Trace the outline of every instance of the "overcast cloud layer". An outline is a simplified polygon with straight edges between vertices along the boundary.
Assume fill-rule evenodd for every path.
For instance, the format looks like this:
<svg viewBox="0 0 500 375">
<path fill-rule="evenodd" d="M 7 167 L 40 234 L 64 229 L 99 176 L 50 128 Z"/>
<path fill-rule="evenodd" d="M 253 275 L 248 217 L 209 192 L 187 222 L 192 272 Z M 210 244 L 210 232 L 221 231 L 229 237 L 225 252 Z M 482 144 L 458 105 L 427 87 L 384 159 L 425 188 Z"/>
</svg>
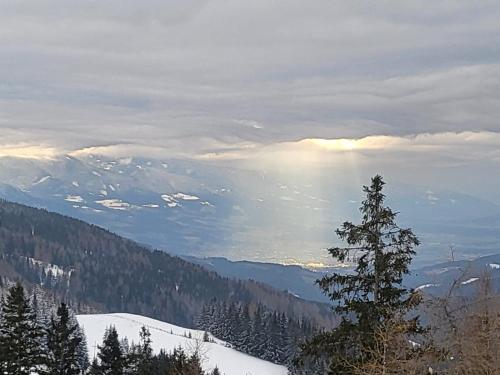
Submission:
<svg viewBox="0 0 500 375">
<path fill-rule="evenodd" d="M 371 2 L 320 0 L 314 1 L 224 0 L 202 1 L 27 1 L 0 2 L 0 123 L 2 155 L 30 154 L 44 156 L 98 146 L 100 151 L 207 158 L 248 158 L 286 148 L 304 149 L 304 139 L 356 139 L 375 136 L 346 148 L 351 152 L 367 151 L 387 161 L 387 150 L 394 161 L 406 158 L 438 164 L 445 160 L 481 167 L 487 176 L 499 163 L 498 147 L 500 128 L 500 4 L 496 1 L 383 1 Z M 320 142 L 305 142 L 324 151 L 346 151 L 344 145 L 327 147 Z M 432 142 L 432 147 L 421 147 L 422 142 Z M 412 151 L 423 154 L 421 160 Z"/>
</svg>

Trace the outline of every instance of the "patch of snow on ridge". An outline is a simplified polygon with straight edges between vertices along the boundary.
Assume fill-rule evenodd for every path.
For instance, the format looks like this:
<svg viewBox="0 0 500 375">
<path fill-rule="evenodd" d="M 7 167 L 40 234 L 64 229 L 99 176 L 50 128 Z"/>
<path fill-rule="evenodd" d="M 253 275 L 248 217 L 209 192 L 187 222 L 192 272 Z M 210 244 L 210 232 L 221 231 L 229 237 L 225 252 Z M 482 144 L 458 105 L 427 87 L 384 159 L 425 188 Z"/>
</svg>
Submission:
<svg viewBox="0 0 500 375">
<path fill-rule="evenodd" d="M 185 328 L 137 315 L 127 314 L 99 314 L 95 315 L 77 315 L 77 319 L 86 334 L 89 353 L 94 353 L 94 346 L 102 343 L 102 339 L 106 329 L 110 326 L 114 326 L 121 338 L 126 337 L 129 342 L 139 343 L 139 330 L 144 326 L 150 330 L 153 349 L 156 354 L 162 349 L 171 352 L 180 346 L 189 353 L 191 348 L 195 348 L 200 341 L 203 348 L 202 368 L 206 371 L 211 371 L 217 366 L 222 374 L 233 375 L 287 375 L 287 370 L 285 366 L 281 366 L 244 354 L 226 346 L 226 343 L 213 337 L 215 342 L 204 343 L 202 339 L 204 332 Z M 192 338 L 188 339 L 190 333 Z"/>
<path fill-rule="evenodd" d="M 167 194 L 163 194 L 162 196 L 161 194 L 161 198 L 167 202 L 168 203 L 176 202 L 175 201 L 175 200 L 172 196 Z"/>
<path fill-rule="evenodd" d="M 166 203 L 167 201 L 167 206 L 171 208 L 180 206 L 179 201 L 198 201 L 200 198 L 196 196 L 182 193 L 175 193 L 173 194 L 162 194 L 161 197 Z"/>
<path fill-rule="evenodd" d="M 71 276 L 72 271 L 66 271 L 57 265 L 45 262 L 32 258 L 26 258 L 29 262 L 29 263 L 33 265 L 44 269 L 45 273 L 48 274 L 50 273 L 53 277 L 58 278 L 60 278 L 66 276 L 66 275 Z"/>
<path fill-rule="evenodd" d="M 81 196 L 77 195 L 67 195 L 65 199 L 65 201 L 71 202 L 74 203 L 81 203 L 85 202 L 83 198 Z"/>
<path fill-rule="evenodd" d="M 196 196 L 182 193 L 176 193 L 172 196 L 176 199 L 184 200 L 186 201 L 190 201 L 199 200 L 200 198 Z"/>
<path fill-rule="evenodd" d="M 438 269 L 433 269 L 423 272 L 427 275 L 437 275 L 445 273 L 451 271 L 456 270 L 460 270 L 460 267 L 455 266 L 453 267 L 446 267 Z"/>
<path fill-rule="evenodd" d="M 479 280 L 479 278 L 471 278 L 467 280 L 462 282 L 461 284 L 464 285 L 466 285 L 474 282 Z"/>
<path fill-rule="evenodd" d="M 118 160 L 118 163 L 122 165 L 128 165 L 132 163 L 132 158 L 130 157 L 124 157 L 126 158 L 122 158 Z"/>
<path fill-rule="evenodd" d="M 107 208 L 117 210 L 127 210 L 131 208 L 130 204 L 119 199 L 108 199 L 104 200 L 100 200 L 95 202 Z"/>
<path fill-rule="evenodd" d="M 49 175 L 50 176 L 46 176 L 41 178 L 37 181 L 32 184 L 34 185 L 38 185 L 43 183 L 53 177 Z"/>
<path fill-rule="evenodd" d="M 420 286 L 416 288 L 414 289 L 416 290 L 423 290 L 423 289 L 437 286 L 437 284 L 425 284 Z"/>
<path fill-rule="evenodd" d="M 170 195 L 166 194 L 161 195 L 161 197 L 165 202 L 167 202 L 167 207 L 173 208 L 179 206 L 178 202 Z"/>
<path fill-rule="evenodd" d="M 500 269 L 500 264 L 490 263 L 489 266 L 491 269 Z"/>
</svg>

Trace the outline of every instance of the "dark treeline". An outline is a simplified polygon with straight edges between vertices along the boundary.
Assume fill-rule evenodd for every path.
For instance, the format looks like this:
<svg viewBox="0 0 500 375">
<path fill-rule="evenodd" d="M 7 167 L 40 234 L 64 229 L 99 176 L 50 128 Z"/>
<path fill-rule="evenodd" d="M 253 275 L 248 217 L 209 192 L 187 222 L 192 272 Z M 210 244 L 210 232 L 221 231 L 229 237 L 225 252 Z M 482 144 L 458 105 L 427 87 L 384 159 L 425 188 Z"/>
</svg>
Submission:
<svg viewBox="0 0 500 375">
<path fill-rule="evenodd" d="M 218 338 L 230 343 L 237 349 L 253 356 L 279 364 L 289 364 L 296 354 L 300 344 L 317 332 L 312 322 L 304 318 L 295 319 L 281 313 L 267 309 L 261 304 L 251 305 L 253 304 L 226 303 L 215 300 L 204 306 L 198 321 L 199 328 L 208 331 Z"/>
</svg>

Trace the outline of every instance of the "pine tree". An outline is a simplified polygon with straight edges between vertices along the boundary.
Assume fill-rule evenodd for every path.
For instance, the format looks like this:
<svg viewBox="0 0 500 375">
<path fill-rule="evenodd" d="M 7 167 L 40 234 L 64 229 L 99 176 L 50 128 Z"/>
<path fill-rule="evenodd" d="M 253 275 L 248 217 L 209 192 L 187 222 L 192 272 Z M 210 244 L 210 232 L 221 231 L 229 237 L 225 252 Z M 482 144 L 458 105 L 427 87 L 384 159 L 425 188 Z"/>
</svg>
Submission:
<svg viewBox="0 0 500 375">
<path fill-rule="evenodd" d="M 33 372 L 43 372 L 45 365 L 45 354 L 41 343 L 43 339 L 43 332 L 41 328 L 38 324 L 36 315 L 32 309 L 21 284 L 18 283 L 9 290 L 6 301 L 4 301 L 2 308 L 2 319 L 0 325 L 0 351 L 2 354 L 2 374 L 9 375 L 28 375 Z"/>
<path fill-rule="evenodd" d="M 248 304 L 245 304 L 241 310 L 238 320 L 238 338 L 236 342 L 237 348 L 242 351 L 248 353 L 250 349 L 251 337 L 251 332 L 252 328 L 250 315 L 249 308 Z"/>
<path fill-rule="evenodd" d="M 40 332 L 38 339 L 40 350 L 43 356 L 43 362 L 48 364 L 49 358 L 49 352 L 47 344 L 47 336 L 46 334 L 50 324 L 50 320 L 52 304 L 44 300 L 40 300 L 37 293 L 40 291 L 35 289 L 32 292 L 30 305 L 36 321 L 38 325 Z"/>
<path fill-rule="evenodd" d="M 169 357 L 170 357 L 170 367 L 169 371 L 166 372 L 168 373 L 174 373 L 182 374 L 185 369 L 187 368 L 189 361 L 189 359 L 186 354 L 182 349 L 180 346 L 179 348 L 175 348 L 173 352 Z"/>
<path fill-rule="evenodd" d="M 185 369 L 182 373 L 186 375 L 204 375 L 204 372 L 201 365 L 201 360 L 197 353 L 191 355 L 188 360 L 188 363 Z"/>
<path fill-rule="evenodd" d="M 266 333 L 266 328 L 264 320 L 264 314 L 262 305 L 259 304 L 257 307 L 254 318 L 252 329 L 252 333 L 253 341 L 248 353 L 260 358 L 263 358 L 266 352 L 266 340 L 267 342 Z"/>
<path fill-rule="evenodd" d="M 36 349 L 36 353 L 34 356 L 33 367 L 39 375 L 44 375 L 48 374 L 49 354 L 47 343 L 47 334 L 48 321 L 44 312 L 44 311 L 48 311 L 48 306 L 46 306 L 39 308 L 38 298 L 35 290 L 33 293 L 32 300 L 30 305 L 32 313 L 32 327 L 31 336 L 33 341 L 33 345 Z M 45 300 L 41 305 L 46 305 Z"/>
<path fill-rule="evenodd" d="M 99 346 L 99 351 L 98 356 L 100 361 L 99 370 L 102 375 L 123 375 L 125 363 L 125 359 L 121 348 L 116 329 L 112 326 L 106 330 L 102 346 Z"/>
<path fill-rule="evenodd" d="M 83 373 L 85 369 L 82 365 L 79 351 L 83 340 L 78 324 L 71 321 L 70 311 L 66 305 L 62 302 L 57 311 L 57 317 L 52 317 L 50 327 L 48 331 L 48 346 L 50 354 L 49 375 L 77 375 Z"/>
<path fill-rule="evenodd" d="M 290 328 L 288 320 L 283 312 L 279 318 L 279 327 L 278 342 L 279 354 L 278 359 L 278 363 L 286 363 L 289 361 L 290 355 L 289 351 L 291 339 L 290 334 Z"/>
<path fill-rule="evenodd" d="M 97 358 L 94 358 L 89 368 L 88 375 L 102 375 L 102 374 Z"/>
<path fill-rule="evenodd" d="M 211 338 L 210 340 L 210 336 L 208 332 L 206 331 L 204 331 L 203 336 L 203 342 L 210 342 Z"/>
<path fill-rule="evenodd" d="M 266 353 L 264 359 L 275 363 L 279 363 L 280 352 L 282 348 L 279 347 L 279 336 L 280 332 L 279 329 L 279 325 L 276 312 L 272 313 L 274 314 L 270 314 L 267 320 L 266 339 L 267 337 Z"/>
<path fill-rule="evenodd" d="M 138 346 L 138 351 L 137 355 L 138 359 L 137 364 L 137 375 L 148 375 L 152 373 L 153 369 L 153 350 L 151 344 L 151 335 L 148 329 L 143 326 L 140 332 L 140 343 Z"/>
<path fill-rule="evenodd" d="M 197 320 L 197 324 L 198 328 L 201 328 L 207 331 L 209 327 L 211 322 L 210 320 L 211 316 L 211 312 L 210 312 L 212 304 L 204 304 L 200 315 Z"/>
<path fill-rule="evenodd" d="M 336 232 L 340 239 L 347 243 L 347 247 L 334 247 L 328 250 L 332 257 L 340 262 L 355 261 L 356 265 L 354 272 L 347 274 L 334 273 L 317 281 L 320 287 L 336 305 L 335 310 L 341 317 L 341 322 L 333 331 L 320 334 L 303 346 L 302 356 L 327 356 L 330 363 L 329 374 L 351 374 L 353 369 L 373 360 L 372 353 L 377 350 L 376 333 L 378 329 L 395 317 L 399 317 L 403 334 L 410 335 L 422 332 L 417 318 L 406 320 L 407 313 L 413 309 L 420 301 L 417 295 L 401 286 L 403 276 L 409 272 L 409 265 L 415 253 L 414 248 L 420 243 L 411 229 L 402 229 L 395 222 L 397 214 L 384 205 L 385 196 L 382 192 L 384 184 L 382 177 L 378 175 L 372 179 L 370 187 L 366 186 L 362 189 L 367 196 L 360 209 L 362 216 L 361 224 L 357 225 L 346 221 Z"/>
<path fill-rule="evenodd" d="M 76 326 L 75 336 L 80 338 L 80 342 L 76 350 L 76 356 L 78 364 L 81 369 L 86 370 L 90 367 L 89 356 L 87 342 L 85 334 L 81 326 L 79 325 L 75 315 L 70 309 L 70 320 L 72 324 Z"/>
</svg>

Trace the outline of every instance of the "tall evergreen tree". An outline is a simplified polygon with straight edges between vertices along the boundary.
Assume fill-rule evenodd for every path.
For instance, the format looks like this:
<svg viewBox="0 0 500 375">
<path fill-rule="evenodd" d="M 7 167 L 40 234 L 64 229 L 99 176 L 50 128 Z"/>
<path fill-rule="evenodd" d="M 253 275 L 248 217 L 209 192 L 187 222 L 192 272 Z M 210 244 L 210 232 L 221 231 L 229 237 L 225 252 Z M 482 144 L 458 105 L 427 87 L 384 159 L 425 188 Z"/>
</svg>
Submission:
<svg viewBox="0 0 500 375">
<path fill-rule="evenodd" d="M 252 330 L 252 335 L 254 339 L 249 353 L 260 358 L 263 358 L 265 354 L 267 341 L 266 332 L 265 318 L 263 308 L 259 303 L 256 310 Z"/>
<path fill-rule="evenodd" d="M 240 350 L 247 353 L 250 349 L 251 336 L 252 332 L 252 327 L 249 309 L 249 307 L 246 303 L 242 308 L 239 316 L 237 321 L 238 323 L 238 336 L 235 342 L 235 344 L 238 348 Z"/>
<path fill-rule="evenodd" d="M 203 375 L 205 374 L 202 368 L 201 364 L 201 360 L 198 354 L 195 353 L 189 357 L 188 364 L 183 373 L 183 374 L 190 375 Z"/>
<path fill-rule="evenodd" d="M 9 375 L 28 375 L 34 372 L 42 373 L 46 367 L 46 353 L 43 352 L 43 332 L 41 328 L 38 324 L 36 314 L 31 307 L 28 299 L 21 284 L 18 283 L 10 289 L 2 307 L 2 318 L 0 324 L 0 351 L 2 354 L 1 366 L 2 374 Z"/>
<path fill-rule="evenodd" d="M 82 328 L 79 324 L 75 315 L 73 311 L 70 310 L 70 320 L 74 326 L 76 324 L 76 330 L 75 335 L 80 338 L 80 342 L 77 348 L 76 353 L 76 357 L 80 368 L 86 371 L 90 366 L 89 356 L 86 336 Z"/>
<path fill-rule="evenodd" d="M 86 368 L 82 368 L 81 360 L 79 357 L 79 349 L 82 343 L 83 339 L 77 323 L 72 322 L 69 309 L 63 302 L 57 310 L 57 316 L 52 318 L 48 332 L 48 347 L 50 355 L 49 375 L 77 375 L 83 373 Z"/>
<path fill-rule="evenodd" d="M 412 335 L 423 332 L 417 318 L 407 319 L 407 315 L 420 301 L 418 296 L 402 286 L 402 277 L 409 272 L 409 266 L 419 242 L 411 229 L 402 229 L 395 222 L 397 214 L 384 205 L 385 196 L 382 192 L 385 183 L 380 175 L 376 175 L 371 182 L 371 186 L 364 186 L 363 190 L 366 195 L 361 207 L 362 219 L 360 224 L 356 225 L 346 221 L 336 232 L 340 239 L 347 243 L 347 247 L 334 247 L 328 250 L 332 257 L 339 262 L 354 261 L 356 266 L 353 272 L 348 274 L 335 273 L 328 275 L 317 281 L 320 287 L 336 305 L 334 309 L 341 317 L 341 322 L 334 330 L 320 334 L 303 346 L 302 356 L 328 357 L 330 363 L 329 374 L 351 374 L 353 368 L 371 360 L 377 345 L 376 332 L 381 326 L 397 316 L 401 319 L 402 334 Z"/>
<path fill-rule="evenodd" d="M 150 331 L 146 327 L 142 326 L 140 333 L 140 342 L 137 349 L 137 358 L 136 375 L 150 375 L 153 371 L 153 350 L 151 344 L 152 344 Z"/>
<path fill-rule="evenodd" d="M 99 346 L 99 351 L 98 355 L 100 362 L 99 366 L 100 374 L 105 375 L 123 375 L 125 364 L 125 359 L 121 348 L 116 329 L 112 326 L 106 330 L 102 346 Z"/>
<path fill-rule="evenodd" d="M 102 375 L 102 374 L 97 358 L 94 358 L 89 368 L 88 375 Z"/>
</svg>

